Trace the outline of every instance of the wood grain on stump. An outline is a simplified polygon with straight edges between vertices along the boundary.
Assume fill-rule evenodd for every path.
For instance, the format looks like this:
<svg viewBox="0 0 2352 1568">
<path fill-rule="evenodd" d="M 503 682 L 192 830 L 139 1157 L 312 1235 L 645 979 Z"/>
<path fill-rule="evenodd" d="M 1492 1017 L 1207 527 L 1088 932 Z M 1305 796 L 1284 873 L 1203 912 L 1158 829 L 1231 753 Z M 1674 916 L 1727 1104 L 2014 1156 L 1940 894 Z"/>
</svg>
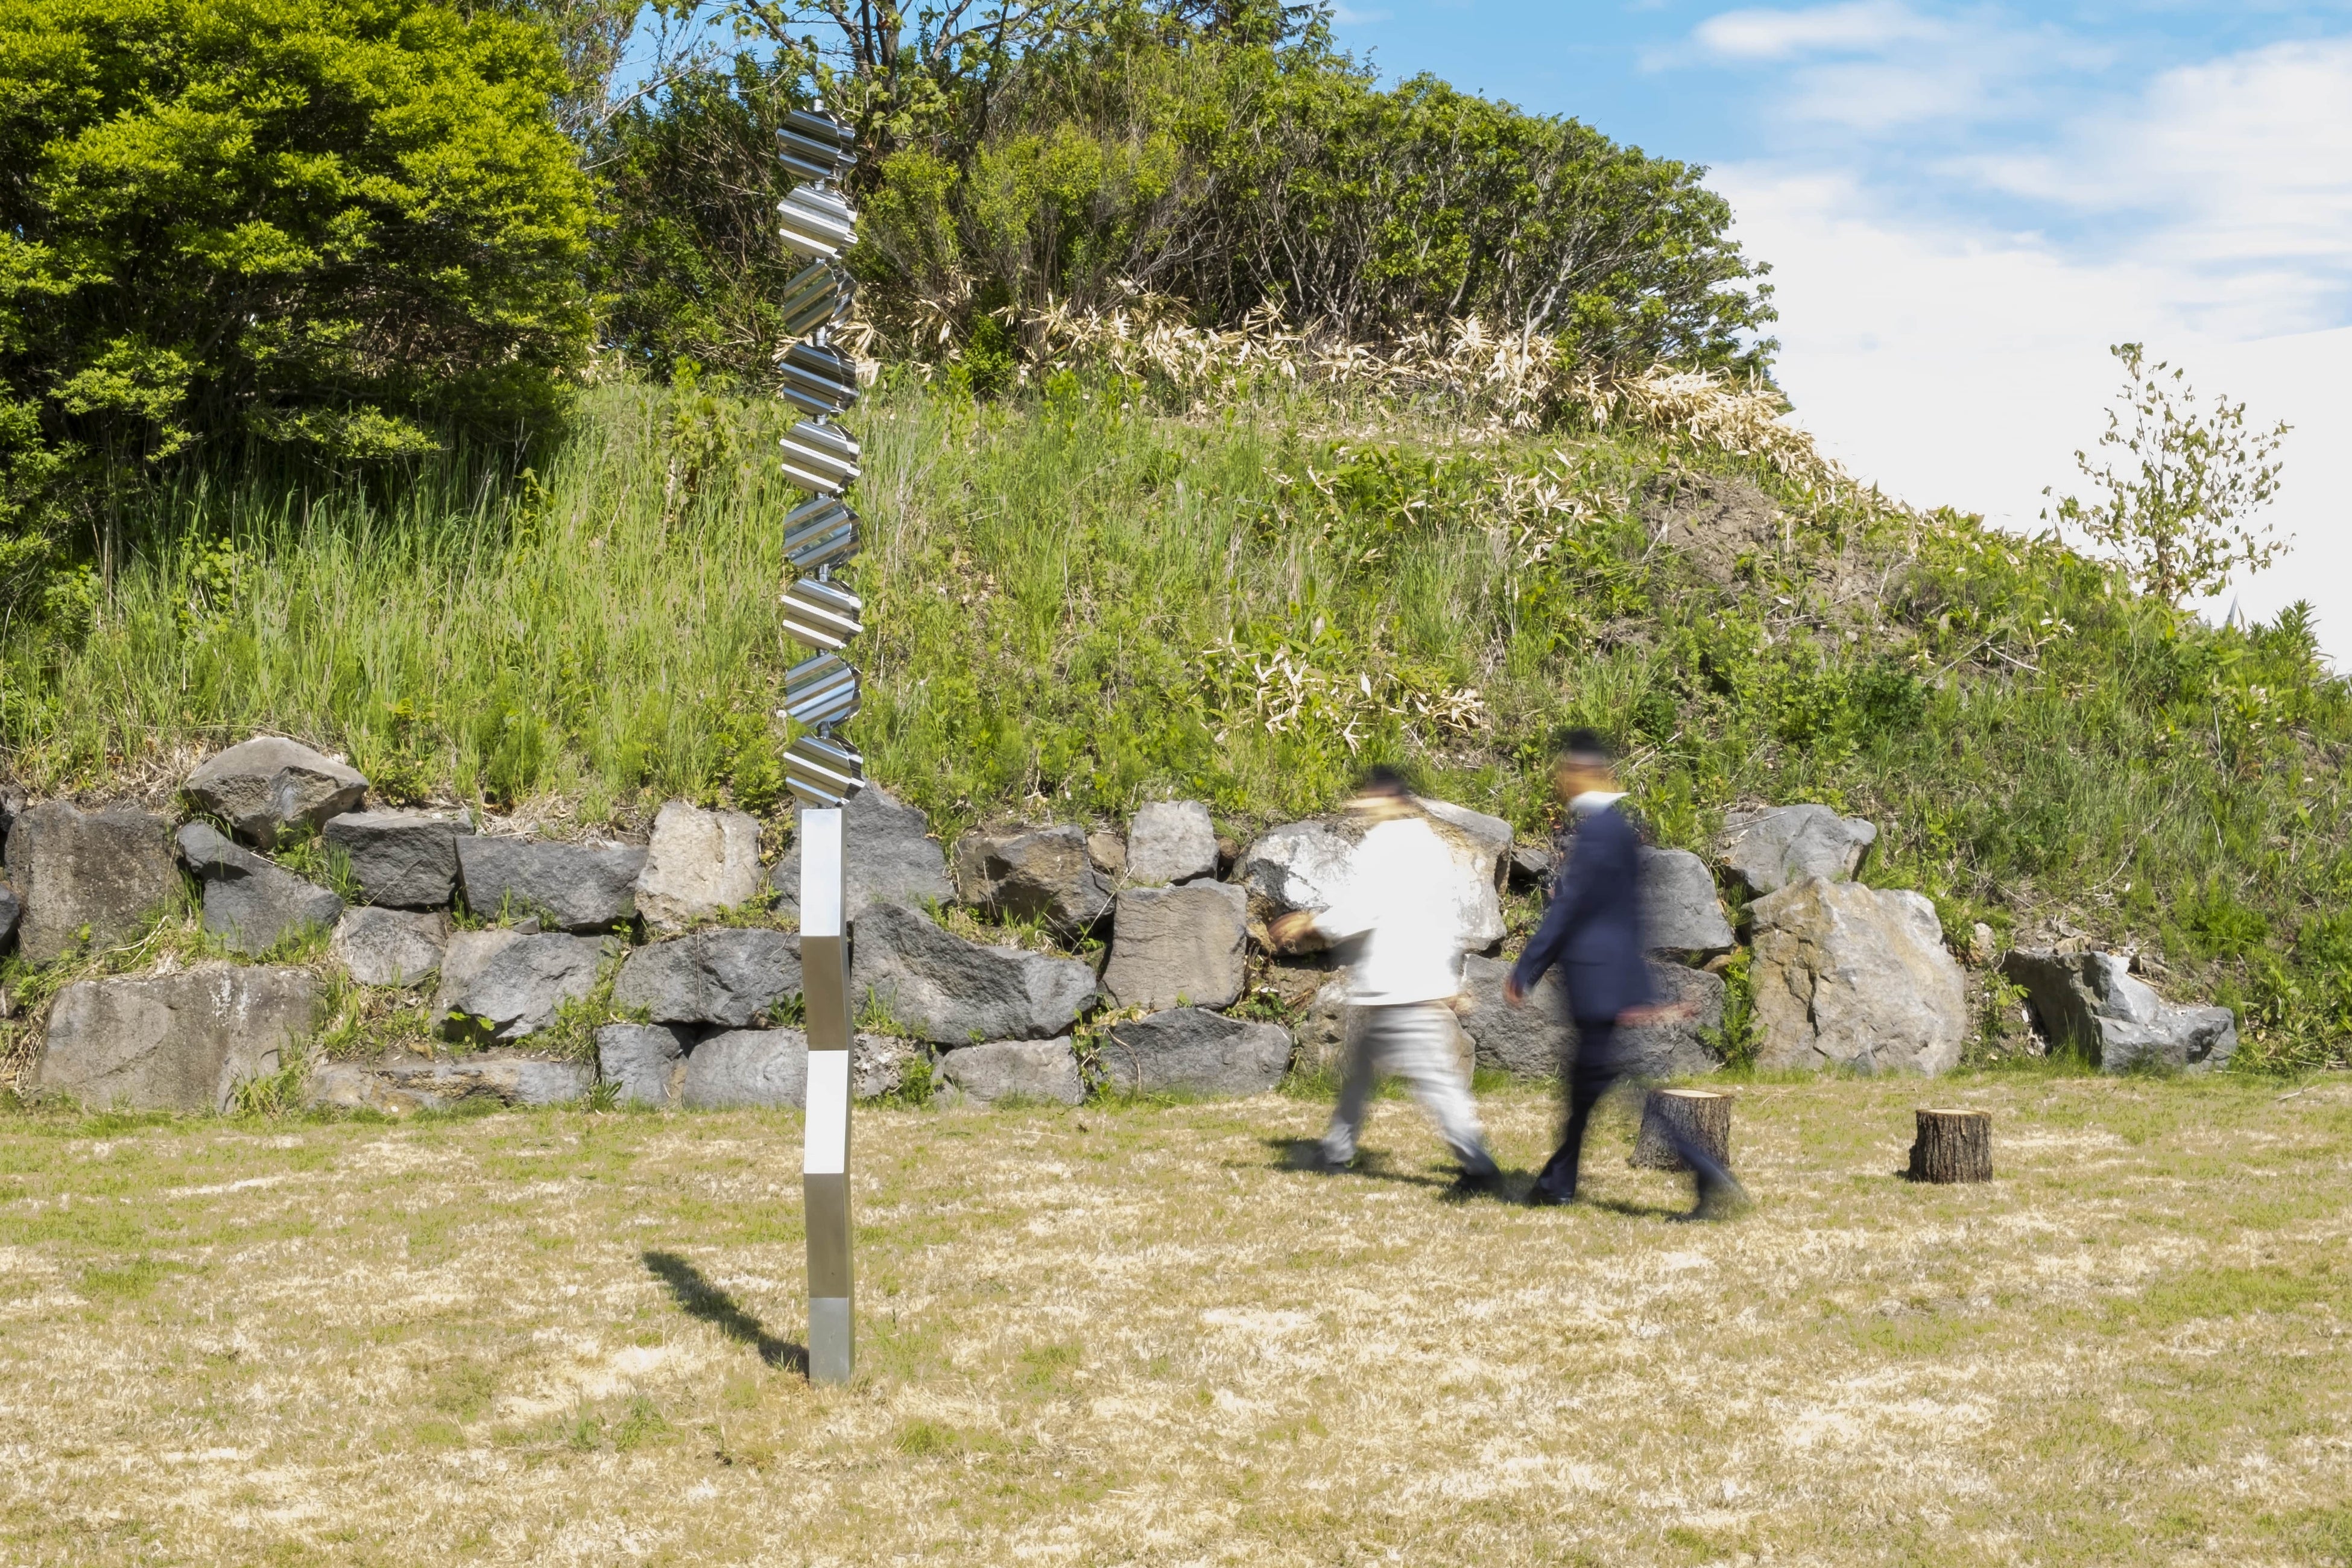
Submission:
<svg viewBox="0 0 2352 1568">
<path fill-rule="evenodd" d="M 1630 1163 L 1638 1167 L 1673 1171 L 1688 1170 L 1676 1151 L 1675 1131 L 1728 1169 L 1732 1097 L 1724 1093 L 1694 1089 L 1652 1089 L 1646 1096 L 1636 1146 Z"/>
<path fill-rule="evenodd" d="M 1922 1109 L 1916 1110 L 1916 1133 L 1910 1153 L 1909 1177 L 1916 1181 L 1942 1184 L 1990 1182 L 1992 1178 L 1990 1112 L 1954 1109 Z"/>
</svg>

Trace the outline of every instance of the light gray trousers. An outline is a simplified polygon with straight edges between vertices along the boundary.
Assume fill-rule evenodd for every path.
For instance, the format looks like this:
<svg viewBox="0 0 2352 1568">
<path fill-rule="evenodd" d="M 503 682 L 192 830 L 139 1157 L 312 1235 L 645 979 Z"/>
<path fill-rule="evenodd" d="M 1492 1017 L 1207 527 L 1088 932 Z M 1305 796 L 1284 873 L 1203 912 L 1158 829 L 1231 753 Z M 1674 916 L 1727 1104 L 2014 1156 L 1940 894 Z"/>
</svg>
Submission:
<svg viewBox="0 0 2352 1568">
<path fill-rule="evenodd" d="M 1341 1165 L 1352 1159 L 1372 1088 L 1383 1070 L 1403 1078 L 1416 1099 L 1431 1115 L 1466 1172 L 1484 1176 L 1496 1168 L 1486 1146 L 1475 1107 L 1459 1067 L 1455 1042 L 1457 1027 L 1452 1009 L 1440 1001 L 1354 1008 L 1339 1100 L 1320 1149 L 1326 1161 Z"/>
</svg>

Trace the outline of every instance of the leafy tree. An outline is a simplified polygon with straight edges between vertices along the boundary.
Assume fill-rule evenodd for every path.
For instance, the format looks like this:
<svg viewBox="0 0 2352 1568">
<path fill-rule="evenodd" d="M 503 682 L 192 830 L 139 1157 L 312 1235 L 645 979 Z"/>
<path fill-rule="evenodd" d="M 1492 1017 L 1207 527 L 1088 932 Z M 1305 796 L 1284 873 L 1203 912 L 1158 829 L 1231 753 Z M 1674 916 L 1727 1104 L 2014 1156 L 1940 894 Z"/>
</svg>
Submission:
<svg viewBox="0 0 2352 1568">
<path fill-rule="evenodd" d="M 664 379 L 688 358 L 739 382 L 760 382 L 783 342 L 775 300 L 802 264 L 778 240 L 775 206 L 793 183 L 776 157 L 776 133 L 785 114 L 805 99 L 801 73 L 743 50 L 726 62 L 688 62 L 670 70 L 659 92 L 624 106 L 589 137 L 590 166 L 604 187 L 606 216 L 598 230 L 592 270 L 606 342 L 633 365 Z"/>
<path fill-rule="evenodd" d="M 1728 237 L 1729 206 L 1701 184 L 1704 170 L 1628 149 L 1576 121 L 1530 115 L 1422 77 L 1385 91 L 1314 22 L 1293 32 L 1282 17 L 1259 29 L 1191 24 L 1174 7 L 1124 5 L 1031 48 L 1003 71 L 969 146 L 945 137 L 905 140 L 883 154 L 872 177 L 864 268 L 914 327 L 1009 302 L 1033 308 L 1049 299 L 1108 307 L 1139 286 L 1189 301 L 1208 321 L 1230 325 L 1266 301 L 1358 338 L 1396 333 L 1437 317 L 1474 314 L 1517 332 L 1559 338 L 1597 369 L 1656 361 L 1760 371 L 1774 345 L 1758 335 L 1773 316 L 1762 272 Z"/>
<path fill-rule="evenodd" d="M 276 445 L 342 464 L 432 450 L 452 431 L 518 440 L 549 423 L 591 338 L 582 273 L 593 192 L 550 108 L 569 84 L 552 40 L 538 22 L 416 0 L 0 0 L 0 537 L 11 610 L 41 581 L 68 524 L 87 523 L 103 571 L 115 565 L 127 494 L 160 464 L 205 450 Z"/>
<path fill-rule="evenodd" d="M 765 214 L 785 188 L 767 153 L 768 134 L 797 71 L 858 129 L 865 241 L 854 257 L 868 316 L 924 358 L 997 335 L 991 313 L 1047 304 L 1116 307 L 1139 288 L 1184 300 L 1208 324 L 1233 325 L 1267 303 L 1357 339 L 1401 334 L 1438 318 L 1476 314 L 1491 327 L 1561 341 L 1595 370 L 1673 363 L 1758 373 L 1769 363 L 1769 287 L 1728 234 L 1730 210 L 1695 166 L 1650 157 L 1574 121 L 1531 115 L 1423 77 L 1383 91 L 1370 70 L 1336 48 L 1318 10 L 1273 0 L 1041 0 L 909 7 L 821 0 L 715 0 L 706 16 L 730 25 L 744 58 L 686 62 L 656 94 L 615 118 L 595 154 L 616 214 L 602 254 L 615 345 L 655 366 L 682 354 L 743 374 L 766 353 L 759 303 L 787 263 Z"/>
<path fill-rule="evenodd" d="M 2290 542 L 2245 521 L 2273 498 L 2283 467 L 2274 455 L 2291 427 L 2283 422 L 2266 431 L 2247 428 L 2244 405 L 2217 399 L 2210 412 L 2200 413 L 2183 369 L 2145 359 L 2144 345 L 2132 342 L 2110 348 L 2126 371 L 2125 401 L 2133 423 L 2126 431 L 2122 413 L 2111 409 L 2100 447 L 2125 455 L 2121 464 L 2112 455 L 2096 463 L 2084 451 L 2074 453 L 2077 468 L 2105 494 L 2087 501 L 2072 495 L 2057 499 L 2042 516 L 2080 529 L 2093 542 L 2111 547 L 2129 561 L 2140 588 L 2176 605 L 2186 596 L 2216 593 L 2239 568 L 2260 571 Z"/>
</svg>

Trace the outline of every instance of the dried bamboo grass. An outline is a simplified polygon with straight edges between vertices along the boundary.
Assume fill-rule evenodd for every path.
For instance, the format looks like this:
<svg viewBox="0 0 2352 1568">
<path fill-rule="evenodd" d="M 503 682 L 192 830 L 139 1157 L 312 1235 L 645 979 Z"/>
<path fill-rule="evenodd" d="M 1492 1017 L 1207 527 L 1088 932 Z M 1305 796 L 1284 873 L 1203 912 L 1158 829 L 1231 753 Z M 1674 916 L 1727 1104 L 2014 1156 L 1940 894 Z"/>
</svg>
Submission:
<svg viewBox="0 0 2352 1568">
<path fill-rule="evenodd" d="M 1118 309 L 1082 309 L 1057 301 L 1008 322 L 1023 334 L 1032 356 L 1024 375 L 1093 365 L 1169 385 L 1211 400 L 1227 400 L 1263 384 L 1317 384 L 1397 398 L 1437 398 L 1456 404 L 1474 424 L 1494 430 L 1532 430 L 1568 417 L 1679 437 L 1698 446 L 1762 461 L 1787 477 L 1838 493 L 1854 482 L 1788 418 L 1788 405 L 1776 390 L 1659 363 L 1627 377 L 1580 371 L 1549 338 L 1494 331 L 1474 316 L 1425 326 L 1382 346 L 1345 339 L 1321 322 L 1293 327 L 1272 306 L 1262 306 L 1232 330 L 1191 325 L 1179 300 L 1138 290 Z M 935 325 L 946 313 L 933 308 L 922 319 Z"/>
</svg>

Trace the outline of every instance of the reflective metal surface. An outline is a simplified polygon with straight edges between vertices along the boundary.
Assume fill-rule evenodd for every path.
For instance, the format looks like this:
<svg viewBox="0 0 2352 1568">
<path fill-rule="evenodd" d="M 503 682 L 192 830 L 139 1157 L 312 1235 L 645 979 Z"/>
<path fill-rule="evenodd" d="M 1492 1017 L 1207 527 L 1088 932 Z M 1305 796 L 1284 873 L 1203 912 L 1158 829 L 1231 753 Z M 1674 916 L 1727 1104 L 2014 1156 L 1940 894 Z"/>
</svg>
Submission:
<svg viewBox="0 0 2352 1568">
<path fill-rule="evenodd" d="M 807 414 L 822 416 L 842 414 L 856 401 L 860 389 L 856 362 L 823 343 L 803 342 L 791 346 L 779 360 L 780 395 Z"/>
<path fill-rule="evenodd" d="M 796 572 L 810 574 L 843 564 L 856 554 L 860 547 L 857 514 L 837 497 L 820 497 L 796 509 L 785 518 L 783 549 L 786 561 Z"/>
<path fill-rule="evenodd" d="M 826 651 L 837 650 L 861 633 L 862 601 L 856 594 L 839 584 L 812 577 L 796 580 L 782 595 L 785 632 L 804 646 Z"/>
<path fill-rule="evenodd" d="M 863 758 L 854 746 L 836 737 L 809 734 L 795 739 L 787 748 L 785 757 L 787 783 L 796 798 L 809 807 L 829 807 L 842 805 L 863 786 Z"/>
<path fill-rule="evenodd" d="M 837 192 L 821 184 L 798 186 L 779 204 L 780 233 L 786 246 L 799 255 L 814 260 L 834 261 L 854 242 L 856 213 Z"/>
<path fill-rule="evenodd" d="M 788 282 L 778 302 L 784 333 L 798 339 L 826 328 L 845 318 L 854 299 L 854 283 L 848 275 L 833 263 L 819 260 L 803 270 Z"/>
<path fill-rule="evenodd" d="M 836 495 L 859 477 L 860 447 L 856 440 L 824 419 L 803 419 L 780 439 L 784 475 L 801 488 L 821 494 Z"/>
<path fill-rule="evenodd" d="M 857 672 L 835 653 L 823 653 L 799 663 L 787 672 L 783 715 L 793 721 L 814 728 L 843 722 L 856 713 L 861 698 Z"/>
</svg>

